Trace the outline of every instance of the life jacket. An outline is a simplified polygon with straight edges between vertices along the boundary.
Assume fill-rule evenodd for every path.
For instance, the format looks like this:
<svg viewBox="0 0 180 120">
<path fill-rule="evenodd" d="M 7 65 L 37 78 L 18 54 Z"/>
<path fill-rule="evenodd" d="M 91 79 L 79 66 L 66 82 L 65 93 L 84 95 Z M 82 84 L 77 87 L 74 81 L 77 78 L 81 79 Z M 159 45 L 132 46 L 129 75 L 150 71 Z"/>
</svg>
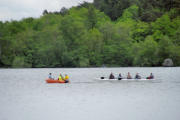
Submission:
<svg viewBox="0 0 180 120">
<path fill-rule="evenodd" d="M 69 80 L 69 76 L 67 74 L 65 77 L 65 80 Z"/>
<path fill-rule="evenodd" d="M 62 77 L 60 75 L 58 79 L 59 81 L 63 81 Z"/>
</svg>

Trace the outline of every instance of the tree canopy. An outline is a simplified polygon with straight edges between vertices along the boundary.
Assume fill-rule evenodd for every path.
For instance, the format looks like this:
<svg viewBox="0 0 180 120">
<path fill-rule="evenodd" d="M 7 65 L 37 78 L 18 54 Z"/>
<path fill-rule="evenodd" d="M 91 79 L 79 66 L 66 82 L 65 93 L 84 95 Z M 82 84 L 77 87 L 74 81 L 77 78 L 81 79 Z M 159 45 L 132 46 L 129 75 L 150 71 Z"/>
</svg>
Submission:
<svg viewBox="0 0 180 120">
<path fill-rule="evenodd" d="M 176 66 L 180 66 L 180 31 L 179 0 L 108 0 L 94 0 L 94 3 L 89 3 L 85 2 L 76 7 L 68 9 L 64 7 L 59 11 L 52 12 L 45 10 L 40 18 L 26 18 L 19 21 L 13 20 L 12 21 L 0 22 L 0 67 L 57 67 L 93 67 L 105 65 L 108 66 L 161 66 L 164 59 L 171 58 Z"/>
</svg>

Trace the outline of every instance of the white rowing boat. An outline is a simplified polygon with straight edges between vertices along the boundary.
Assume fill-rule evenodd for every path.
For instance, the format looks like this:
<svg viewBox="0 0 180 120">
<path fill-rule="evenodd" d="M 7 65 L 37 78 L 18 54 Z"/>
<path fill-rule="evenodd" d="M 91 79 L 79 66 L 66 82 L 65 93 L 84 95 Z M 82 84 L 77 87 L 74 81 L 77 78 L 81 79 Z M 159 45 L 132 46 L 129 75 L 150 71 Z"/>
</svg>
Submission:
<svg viewBox="0 0 180 120">
<path fill-rule="evenodd" d="M 143 81 L 154 80 L 156 79 L 148 79 L 144 78 L 140 79 L 134 79 L 136 78 L 128 79 L 124 78 L 120 80 L 116 79 L 118 78 L 114 79 L 105 78 L 103 79 L 99 78 L 95 78 L 95 80 L 102 81 Z"/>
</svg>

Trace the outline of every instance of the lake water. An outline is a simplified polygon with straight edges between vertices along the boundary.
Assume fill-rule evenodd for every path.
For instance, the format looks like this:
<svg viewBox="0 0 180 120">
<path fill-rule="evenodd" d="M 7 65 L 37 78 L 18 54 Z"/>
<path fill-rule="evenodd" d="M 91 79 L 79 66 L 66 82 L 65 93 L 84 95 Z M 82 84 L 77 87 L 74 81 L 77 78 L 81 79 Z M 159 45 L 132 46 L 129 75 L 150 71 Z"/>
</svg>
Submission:
<svg viewBox="0 0 180 120">
<path fill-rule="evenodd" d="M 78 68 L 38 69 L 0 69 L 0 120 L 75 120 L 180 120 L 180 67 L 164 68 L 160 67 L 152 68 L 124 67 L 126 68 Z M 120 81 L 108 82 L 109 81 L 98 82 L 93 79 L 102 76 L 108 76 L 112 71 L 117 76 L 120 71 L 124 77 L 129 71 L 134 76 L 136 72 L 139 72 L 142 77 L 146 77 L 152 72 L 154 73 L 156 80 L 154 81 Z M 44 82 L 47 77 L 49 72 L 52 72 L 56 79 L 59 73 L 65 74 L 66 73 L 70 76 L 71 82 L 70 84 L 48 84 Z"/>
</svg>

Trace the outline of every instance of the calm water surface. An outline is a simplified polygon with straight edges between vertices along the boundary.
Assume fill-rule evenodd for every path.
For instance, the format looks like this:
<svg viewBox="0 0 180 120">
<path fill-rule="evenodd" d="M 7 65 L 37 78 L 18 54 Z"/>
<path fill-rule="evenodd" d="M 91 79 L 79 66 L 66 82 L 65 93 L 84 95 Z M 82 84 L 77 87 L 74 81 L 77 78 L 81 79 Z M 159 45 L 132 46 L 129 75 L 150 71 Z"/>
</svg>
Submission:
<svg viewBox="0 0 180 120">
<path fill-rule="evenodd" d="M 60 120 L 180 120 L 180 67 L 170 68 L 133 68 L 77 68 L 55 69 L 0 69 L 0 120 L 51 120 L 49 119 Z M 120 81 L 108 82 L 109 81 L 98 82 L 93 79 L 102 76 L 108 76 L 112 71 L 117 76 L 120 71 L 124 77 L 129 71 L 134 76 L 136 72 L 139 72 L 142 77 L 147 77 L 152 71 L 155 75 L 156 79 L 155 81 Z M 66 73 L 70 76 L 71 82 L 70 84 L 46 84 L 45 80 L 50 72 L 52 72 L 56 79 L 59 73 L 65 74 Z"/>
</svg>

